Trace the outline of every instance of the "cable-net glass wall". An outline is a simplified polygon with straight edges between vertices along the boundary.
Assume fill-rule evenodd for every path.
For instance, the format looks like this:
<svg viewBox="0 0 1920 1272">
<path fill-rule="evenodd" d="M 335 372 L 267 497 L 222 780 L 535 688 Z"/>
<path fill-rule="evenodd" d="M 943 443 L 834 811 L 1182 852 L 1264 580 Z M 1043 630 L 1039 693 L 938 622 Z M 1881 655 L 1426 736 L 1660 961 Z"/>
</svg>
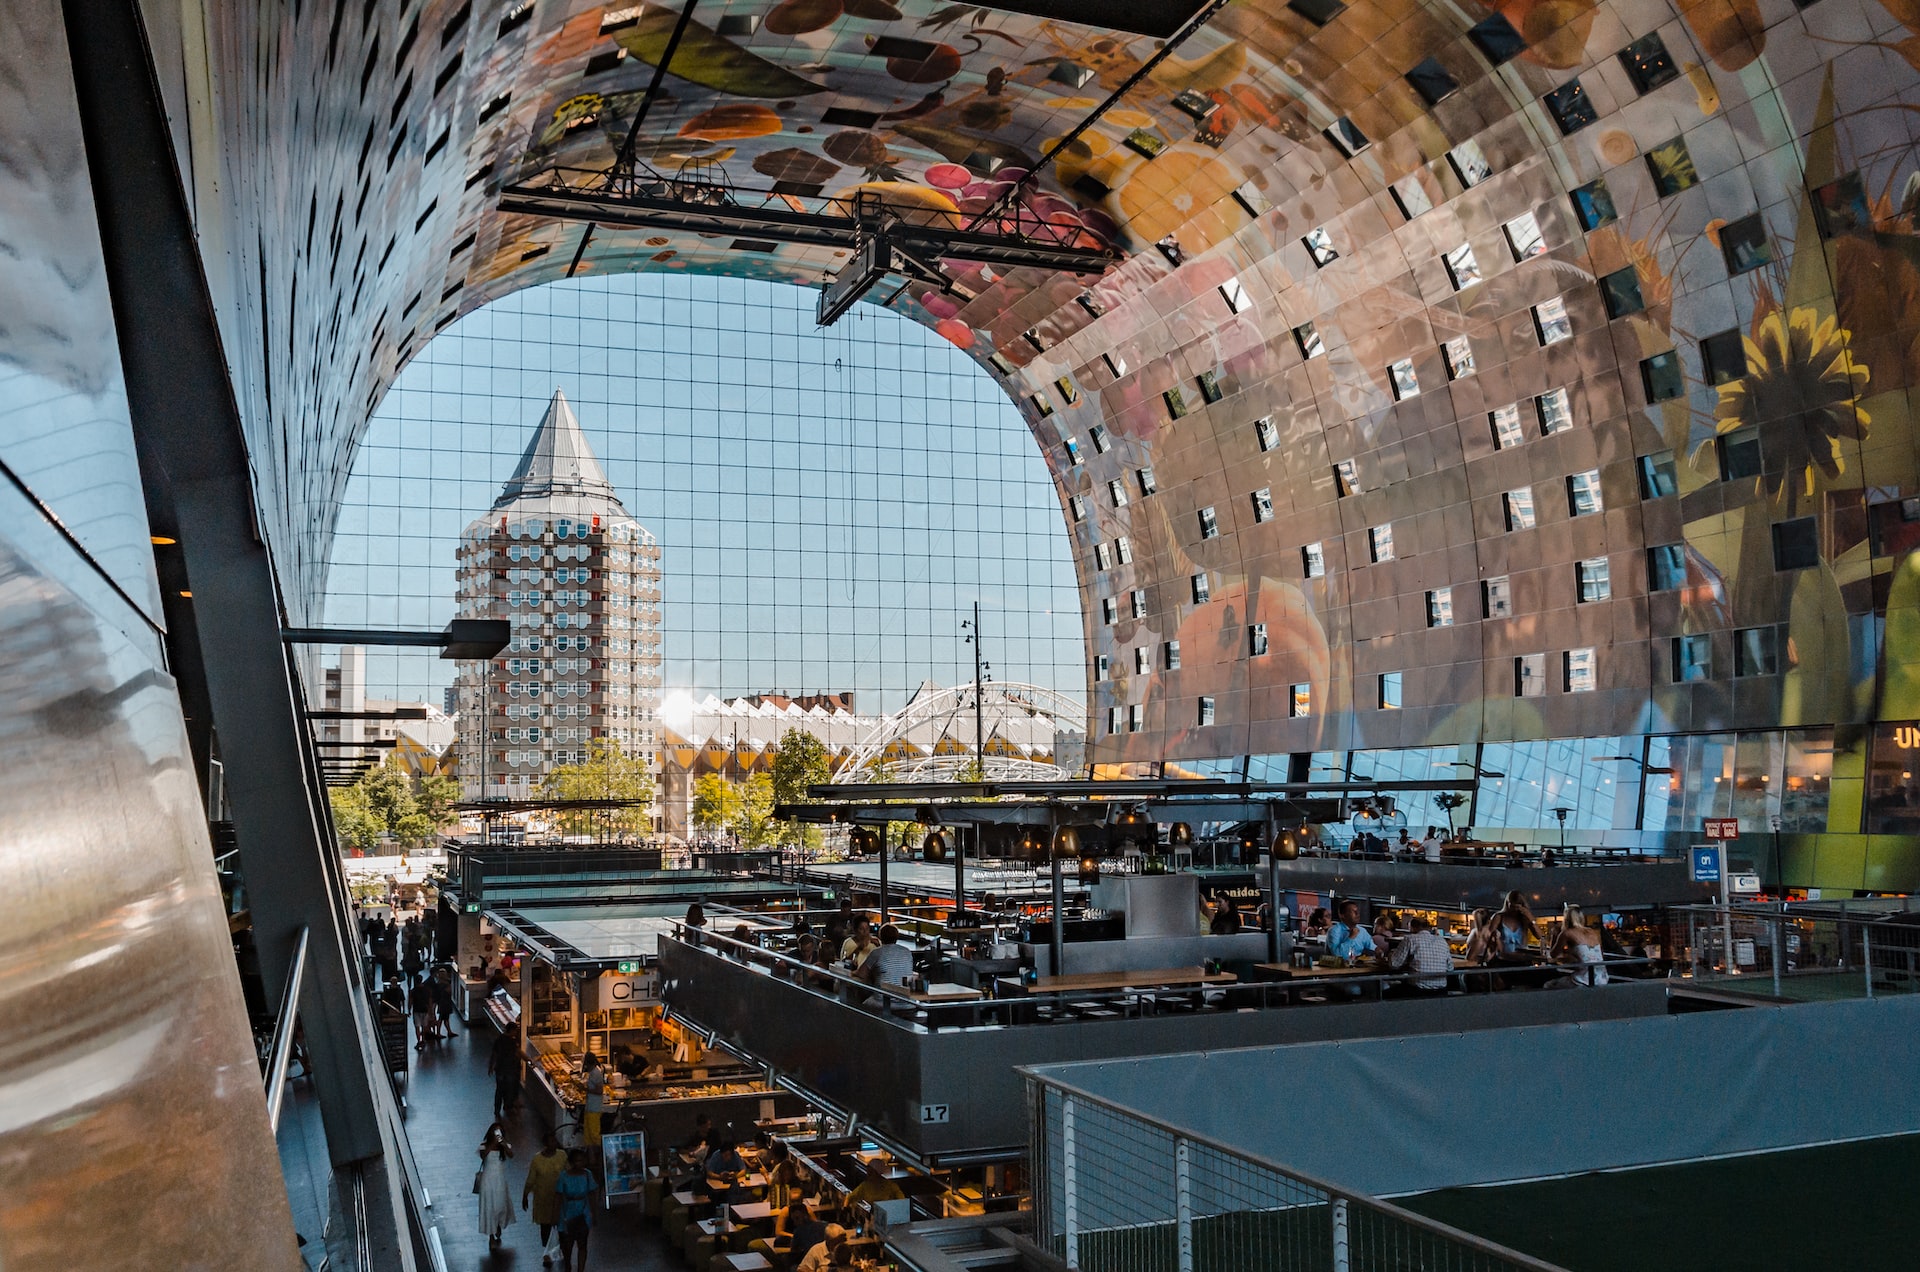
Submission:
<svg viewBox="0 0 1920 1272">
<path fill-rule="evenodd" d="M 1085 694 L 1079 597 L 1057 498 L 1028 428 L 1000 389 L 966 357 L 923 327 L 867 304 L 825 332 L 813 326 L 814 292 L 776 284 L 682 275 L 623 275 L 556 283 L 510 296 L 451 325 L 414 359 L 380 407 L 354 460 L 333 545 L 324 613 L 330 626 L 440 628 L 455 612 L 455 549 L 463 528 L 494 505 L 556 390 L 563 390 L 620 502 L 661 544 L 662 701 L 669 712 L 686 696 L 853 691 L 861 714 L 899 708 L 925 679 L 950 685 L 973 675 L 973 654 L 960 625 L 978 601 L 993 677 Z M 365 698 L 444 704 L 455 666 L 424 651 L 367 648 L 360 674 Z"/>
</svg>

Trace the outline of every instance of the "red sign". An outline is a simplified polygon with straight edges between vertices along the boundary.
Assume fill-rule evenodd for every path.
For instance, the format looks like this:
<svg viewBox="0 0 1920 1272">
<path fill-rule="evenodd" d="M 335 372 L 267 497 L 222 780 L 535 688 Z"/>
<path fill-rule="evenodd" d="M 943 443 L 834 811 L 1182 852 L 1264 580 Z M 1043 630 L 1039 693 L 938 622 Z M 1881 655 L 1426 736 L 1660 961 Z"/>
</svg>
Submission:
<svg viewBox="0 0 1920 1272">
<path fill-rule="evenodd" d="M 1732 840 L 1737 838 L 1739 833 L 1738 818 L 1707 818 L 1703 820 L 1705 837 L 1709 840 Z"/>
</svg>

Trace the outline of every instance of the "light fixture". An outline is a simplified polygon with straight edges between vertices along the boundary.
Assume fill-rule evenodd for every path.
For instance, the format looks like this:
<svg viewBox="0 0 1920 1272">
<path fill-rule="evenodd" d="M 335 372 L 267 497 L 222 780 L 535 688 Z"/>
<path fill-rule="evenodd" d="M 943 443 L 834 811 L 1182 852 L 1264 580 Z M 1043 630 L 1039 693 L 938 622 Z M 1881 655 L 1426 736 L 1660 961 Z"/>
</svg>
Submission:
<svg viewBox="0 0 1920 1272">
<path fill-rule="evenodd" d="M 1081 853 L 1081 843 L 1078 829 L 1072 826 L 1061 826 L 1053 833 L 1053 856 L 1064 859 L 1079 857 Z"/>
<path fill-rule="evenodd" d="M 1297 832 L 1292 829 L 1286 829 L 1276 832 L 1270 851 L 1273 859 L 1290 861 L 1298 858 L 1300 854 L 1300 846 Z"/>
<path fill-rule="evenodd" d="M 1193 840 L 1192 828 L 1187 822 L 1176 822 L 1170 827 L 1169 836 L 1170 844 L 1177 847 L 1188 846 L 1192 844 Z"/>
<path fill-rule="evenodd" d="M 171 546 L 177 544 L 177 539 L 175 538 L 162 535 L 151 535 L 150 540 L 151 544 L 155 546 Z"/>
<path fill-rule="evenodd" d="M 927 835 L 923 845 L 923 858 L 928 861 L 936 862 L 945 860 L 947 855 L 947 841 L 942 831 L 934 830 Z"/>
</svg>

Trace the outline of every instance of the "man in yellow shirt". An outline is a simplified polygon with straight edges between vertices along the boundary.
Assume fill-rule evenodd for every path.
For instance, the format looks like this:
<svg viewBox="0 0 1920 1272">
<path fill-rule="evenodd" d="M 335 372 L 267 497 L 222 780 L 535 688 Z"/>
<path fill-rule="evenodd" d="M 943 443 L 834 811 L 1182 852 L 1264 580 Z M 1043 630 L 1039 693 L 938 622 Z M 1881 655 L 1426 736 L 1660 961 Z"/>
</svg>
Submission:
<svg viewBox="0 0 1920 1272">
<path fill-rule="evenodd" d="M 897 1184 L 883 1173 L 882 1165 L 877 1158 L 867 1162 L 866 1175 L 862 1182 L 849 1193 L 847 1201 L 850 1208 L 881 1201 L 904 1199 L 905 1194 Z"/>
</svg>

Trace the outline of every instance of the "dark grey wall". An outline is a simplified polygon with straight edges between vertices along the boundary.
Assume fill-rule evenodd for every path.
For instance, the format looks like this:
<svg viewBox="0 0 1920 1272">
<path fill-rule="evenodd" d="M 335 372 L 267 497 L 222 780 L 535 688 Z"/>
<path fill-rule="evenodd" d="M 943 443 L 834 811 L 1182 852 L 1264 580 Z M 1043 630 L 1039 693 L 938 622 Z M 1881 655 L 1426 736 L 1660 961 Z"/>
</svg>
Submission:
<svg viewBox="0 0 1920 1272">
<path fill-rule="evenodd" d="M 1587 908 L 1660 904 L 1705 904 L 1717 899 L 1713 886 L 1690 883 L 1686 861 L 1648 861 L 1599 866 L 1518 867 L 1456 865 L 1327 858 L 1303 858 L 1280 865 L 1280 883 L 1283 890 L 1304 890 L 1465 909 L 1500 906 L 1508 890 L 1522 891 L 1537 914 L 1555 913 L 1567 902 Z M 1266 889 L 1269 877 L 1264 869 L 1258 875 L 1261 888 Z"/>
</svg>

